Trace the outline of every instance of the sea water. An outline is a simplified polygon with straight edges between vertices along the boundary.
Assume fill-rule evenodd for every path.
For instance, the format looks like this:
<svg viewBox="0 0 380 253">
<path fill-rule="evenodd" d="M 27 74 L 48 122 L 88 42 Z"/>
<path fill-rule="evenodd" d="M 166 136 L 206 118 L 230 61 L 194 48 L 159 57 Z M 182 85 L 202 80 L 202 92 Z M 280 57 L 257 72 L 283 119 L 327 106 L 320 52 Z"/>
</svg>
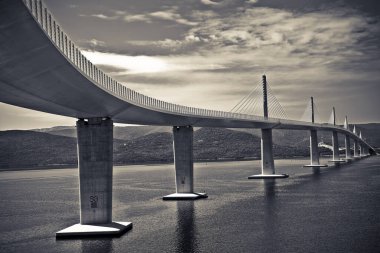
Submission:
<svg viewBox="0 0 380 253">
<path fill-rule="evenodd" d="M 380 157 L 373 157 L 347 164 L 318 169 L 305 168 L 301 165 L 310 163 L 305 159 L 289 160 L 275 160 L 276 172 L 289 174 L 290 178 L 271 180 L 248 180 L 247 176 L 260 173 L 260 161 L 246 161 L 195 163 L 195 189 L 199 192 L 207 192 L 210 198 L 193 201 L 163 201 L 162 196 L 175 192 L 174 168 L 172 164 L 119 166 L 114 168 L 113 195 L 113 221 L 133 221 L 133 229 L 119 238 L 100 238 L 90 239 L 56 240 L 55 232 L 79 222 L 79 202 L 78 169 L 56 169 L 0 172 L 0 252 L 84 252 L 88 253 L 129 252 L 311 252 L 380 252 Z M 327 159 L 320 162 L 327 163 Z"/>
</svg>

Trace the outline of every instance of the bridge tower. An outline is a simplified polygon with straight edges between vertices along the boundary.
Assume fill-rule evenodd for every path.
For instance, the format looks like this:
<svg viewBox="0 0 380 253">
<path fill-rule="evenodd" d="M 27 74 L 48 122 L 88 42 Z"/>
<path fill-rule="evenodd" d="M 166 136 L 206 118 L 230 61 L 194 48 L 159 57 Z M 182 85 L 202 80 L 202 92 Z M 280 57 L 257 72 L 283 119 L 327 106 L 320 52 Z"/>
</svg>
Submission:
<svg viewBox="0 0 380 253">
<path fill-rule="evenodd" d="M 304 165 L 304 167 L 313 167 L 317 168 L 322 167 L 327 167 L 327 165 L 321 165 L 319 161 L 319 157 L 318 142 L 317 130 L 312 129 L 311 131 L 310 129 L 310 165 Z M 314 123 L 315 123 L 314 101 L 313 98 L 313 97 L 310 98 L 311 108 L 311 122 Z"/>
<path fill-rule="evenodd" d="M 193 126 L 173 126 L 173 141 L 174 159 L 175 171 L 176 193 L 168 195 L 163 197 L 163 200 L 192 200 L 200 198 L 208 198 L 207 194 L 203 193 L 194 193 L 194 182 L 193 167 Z"/>
<path fill-rule="evenodd" d="M 360 156 L 362 157 L 366 157 L 368 154 L 366 150 L 366 149 L 365 145 L 361 143 L 359 146 L 360 150 Z M 362 141 L 363 140 L 362 133 L 360 130 L 359 137 Z"/>
<path fill-rule="evenodd" d="M 128 222 L 112 222 L 112 215 L 113 155 L 113 121 L 108 118 L 91 118 L 87 119 L 79 119 L 76 124 L 77 130 L 78 163 L 79 167 L 80 208 L 80 223 L 62 230 L 56 233 L 56 237 L 94 236 L 95 235 L 119 235 L 132 228 L 132 223 Z"/>
<path fill-rule="evenodd" d="M 285 178 L 289 176 L 285 174 L 275 174 L 275 169 L 273 155 L 272 128 L 267 128 L 265 129 L 261 129 L 261 174 L 249 176 L 248 179 L 254 179 L 277 178 Z M 263 98 L 263 115 L 266 120 L 268 119 L 268 104 L 267 87 L 267 83 L 266 76 L 264 75 L 262 76 Z"/>
<path fill-rule="evenodd" d="M 332 137 L 333 155 L 332 159 L 333 158 L 330 162 L 336 162 L 334 163 L 344 162 L 344 160 L 341 160 L 339 154 L 339 144 L 338 135 L 337 131 L 333 130 L 332 133 Z M 332 114 L 332 122 L 330 122 L 334 125 L 336 125 L 336 118 L 335 107 L 333 107 Z"/>
<path fill-rule="evenodd" d="M 350 141 L 350 137 L 347 133 L 345 136 L 345 160 L 348 161 L 352 160 L 351 149 Z M 345 129 L 349 130 L 348 118 L 346 115 L 345 119 L 344 126 Z"/>
<path fill-rule="evenodd" d="M 360 158 L 359 149 L 360 149 L 358 143 L 358 141 L 355 137 L 354 142 L 354 158 Z M 353 132 L 356 136 L 357 134 L 356 126 L 354 124 Z"/>
</svg>

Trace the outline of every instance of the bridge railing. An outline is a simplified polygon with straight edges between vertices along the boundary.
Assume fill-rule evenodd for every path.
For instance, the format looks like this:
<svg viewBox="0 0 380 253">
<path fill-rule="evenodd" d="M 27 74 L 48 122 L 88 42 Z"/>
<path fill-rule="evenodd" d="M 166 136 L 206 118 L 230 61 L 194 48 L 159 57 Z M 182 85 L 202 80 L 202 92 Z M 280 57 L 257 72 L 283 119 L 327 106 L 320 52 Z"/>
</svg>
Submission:
<svg viewBox="0 0 380 253">
<path fill-rule="evenodd" d="M 106 74 L 96 66 L 89 61 L 81 52 L 80 48 L 75 45 L 74 43 L 64 31 L 54 17 L 48 10 L 41 0 L 23 0 L 24 4 L 45 33 L 68 61 L 87 78 L 100 88 L 129 103 L 153 110 L 164 112 L 170 114 L 182 115 L 186 116 L 209 117 L 228 119 L 251 120 L 267 121 L 271 123 L 286 124 L 298 124 L 314 126 L 319 125 L 309 122 L 300 121 L 275 118 L 271 118 L 267 119 L 261 116 L 237 113 L 191 107 L 170 103 L 151 97 L 144 95 L 126 87 Z M 329 127 L 340 129 L 340 126 L 334 126 L 329 124 Z"/>
</svg>

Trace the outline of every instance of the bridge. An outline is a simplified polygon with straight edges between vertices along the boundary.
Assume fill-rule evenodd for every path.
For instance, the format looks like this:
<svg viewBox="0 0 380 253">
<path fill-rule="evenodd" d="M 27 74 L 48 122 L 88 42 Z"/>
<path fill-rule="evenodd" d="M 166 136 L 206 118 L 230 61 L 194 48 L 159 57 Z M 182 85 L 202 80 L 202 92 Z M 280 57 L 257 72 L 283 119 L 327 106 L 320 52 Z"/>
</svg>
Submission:
<svg viewBox="0 0 380 253">
<path fill-rule="evenodd" d="M 242 112 L 209 110 L 170 103 L 143 95 L 129 88 L 110 77 L 87 59 L 64 31 L 44 4 L 39 0 L 1 0 L 0 5 L 0 101 L 8 104 L 49 113 L 76 118 L 78 149 L 80 196 L 80 223 L 57 232 L 56 237 L 95 235 L 118 235 L 133 227 L 131 222 L 112 222 L 113 122 L 120 123 L 168 126 L 173 126 L 173 137 L 176 193 L 163 197 L 164 200 L 190 200 L 207 197 L 206 193 L 195 193 L 193 183 L 193 127 L 250 128 L 261 128 L 261 174 L 249 176 L 248 179 L 268 179 L 289 177 L 284 174 L 276 174 L 273 156 L 272 129 L 310 130 L 310 163 L 307 167 L 322 167 L 327 165 L 319 164 L 318 140 L 317 131 L 331 131 L 332 135 L 333 162 L 338 163 L 375 153 L 374 149 L 355 130 L 351 131 L 346 117 L 344 126 L 337 126 L 334 107 L 330 123 L 316 123 L 314 119 L 314 102 L 312 97 L 310 103 L 310 116 L 308 121 L 301 121 L 270 117 L 268 109 L 268 84 L 265 74 L 261 80 L 263 117 Z M 339 157 L 338 133 L 345 136 L 346 154 L 344 160 Z M 350 140 L 353 140 L 354 156 L 350 152 Z"/>
</svg>

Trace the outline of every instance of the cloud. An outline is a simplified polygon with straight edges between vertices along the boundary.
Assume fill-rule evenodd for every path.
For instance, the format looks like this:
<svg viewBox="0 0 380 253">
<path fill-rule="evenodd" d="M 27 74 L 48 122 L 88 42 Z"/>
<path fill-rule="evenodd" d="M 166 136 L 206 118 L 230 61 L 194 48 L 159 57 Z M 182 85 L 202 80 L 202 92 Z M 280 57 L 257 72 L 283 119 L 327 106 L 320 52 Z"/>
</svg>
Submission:
<svg viewBox="0 0 380 253">
<path fill-rule="evenodd" d="M 176 13 L 175 14 L 173 10 L 168 10 L 170 11 L 161 11 L 153 12 L 149 14 L 150 16 L 158 19 L 174 21 L 175 22 L 186 25 L 193 26 L 197 25 L 197 23 L 195 22 L 190 21 L 184 18 L 182 18 L 180 14 Z"/>
<path fill-rule="evenodd" d="M 116 68 L 110 73 L 131 87 L 143 93 L 169 101 L 188 105 L 229 110 L 248 92 L 261 82 L 261 74 L 266 73 L 273 91 L 290 116 L 296 119 L 302 114 L 304 109 L 301 105 L 306 103 L 312 94 L 321 104 L 320 111 L 327 114 L 333 102 L 344 104 L 344 100 L 350 98 L 353 92 L 364 101 L 369 94 L 363 90 L 373 90 L 373 83 L 380 83 L 380 75 L 375 67 L 380 64 L 378 48 L 371 43 L 373 34 L 380 34 L 376 22 L 362 14 L 347 8 L 331 8 L 327 11 L 316 11 L 303 13 L 265 7 L 249 7 L 225 13 L 222 9 L 204 10 L 194 10 L 186 16 L 186 22 L 194 23 L 180 37 L 157 40 L 146 40 L 126 41 L 127 49 L 135 49 L 152 55 L 141 58 L 115 54 L 94 52 L 88 55 L 89 58 L 95 57 L 97 63 Z M 179 23 L 182 16 L 178 9 L 172 8 L 165 11 L 159 11 L 130 16 L 130 21 L 156 22 L 160 20 L 169 20 Z M 326 90 L 340 94 L 339 98 L 326 97 Z M 361 83 L 362 92 L 357 92 L 357 83 Z M 353 111 L 358 108 L 348 105 Z"/>
<path fill-rule="evenodd" d="M 84 17 L 89 17 L 96 18 L 104 20 L 115 20 L 119 18 L 119 16 L 118 15 L 112 16 L 108 16 L 104 14 L 100 13 L 98 14 L 89 14 L 91 15 L 83 14 L 79 14 L 79 16 Z"/>
<path fill-rule="evenodd" d="M 92 39 L 88 42 L 94 46 L 99 46 L 97 45 L 101 46 L 105 46 L 106 43 L 103 41 L 98 40 L 93 38 L 94 39 Z"/>
<path fill-rule="evenodd" d="M 107 43 L 104 41 L 98 40 L 94 38 L 87 40 L 81 40 L 77 41 L 79 46 L 82 48 L 88 49 L 91 50 L 105 50 L 103 49 L 107 48 Z"/>
<path fill-rule="evenodd" d="M 226 66 L 214 62 L 214 59 L 207 60 L 203 56 L 195 55 L 181 56 L 177 57 L 171 56 L 130 56 L 118 54 L 93 51 L 82 51 L 83 54 L 93 63 L 97 65 L 109 66 L 115 70 L 110 74 L 119 76 L 161 72 L 168 73 L 173 72 L 180 73 L 202 71 L 208 71 L 224 69 Z M 194 62 L 198 62 L 198 64 L 194 64 Z"/>
<path fill-rule="evenodd" d="M 176 13 L 176 8 L 172 8 L 162 11 L 157 11 L 143 14 L 125 15 L 124 20 L 127 22 L 142 22 L 151 23 L 155 20 L 159 20 L 172 21 L 176 23 L 184 25 L 193 26 L 197 25 L 199 23 L 191 21 L 182 17 L 180 14 Z"/>
<path fill-rule="evenodd" d="M 143 21 L 141 22 L 151 23 L 152 21 L 151 17 L 148 15 L 143 14 L 139 14 L 137 15 L 126 15 L 124 18 L 125 21 L 128 22 L 138 22 Z"/>
<path fill-rule="evenodd" d="M 220 3 L 210 0 L 201 0 L 201 3 L 207 5 L 216 5 L 220 4 Z"/>
<path fill-rule="evenodd" d="M 139 73 L 146 73 L 159 72 L 165 70 L 167 67 L 165 62 L 157 58 L 146 56 L 132 56 L 120 55 L 111 53 L 107 53 L 92 51 L 81 51 L 93 64 L 100 65 L 104 65 L 113 66 L 125 70 L 124 74 Z"/>
</svg>

